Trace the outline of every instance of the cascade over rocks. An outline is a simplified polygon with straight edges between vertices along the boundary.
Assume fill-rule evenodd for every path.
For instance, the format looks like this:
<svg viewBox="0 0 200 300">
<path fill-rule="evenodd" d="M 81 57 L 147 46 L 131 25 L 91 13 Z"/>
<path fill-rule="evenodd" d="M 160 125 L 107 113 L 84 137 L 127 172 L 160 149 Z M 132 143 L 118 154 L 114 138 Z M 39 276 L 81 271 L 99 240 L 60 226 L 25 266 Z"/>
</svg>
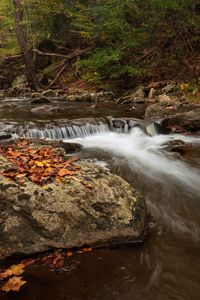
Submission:
<svg viewBox="0 0 200 300">
<path fill-rule="evenodd" d="M 151 136 L 160 133 L 165 133 L 166 129 L 161 126 L 159 122 L 155 122 L 150 120 L 144 120 L 133 118 L 116 118 L 108 117 L 106 118 L 88 118 L 68 120 L 59 121 L 52 124 L 42 124 L 38 126 L 34 123 L 30 123 L 24 124 L 14 128 L 11 128 L 9 132 L 19 135 L 20 137 L 37 138 L 45 138 L 49 139 L 56 140 L 84 137 L 94 134 L 111 131 L 121 133 L 127 133 L 134 128 L 139 128 Z"/>
<path fill-rule="evenodd" d="M 81 168 L 72 176 L 66 177 L 61 181 L 55 181 L 44 186 L 39 186 L 25 177 L 23 183 L 9 179 L 1 174 L 0 179 L 0 259 L 3 259 L 12 255 L 20 253 L 25 254 L 32 254 L 47 250 L 54 248 L 66 248 L 79 247 L 85 244 L 95 246 L 99 246 L 135 242 L 143 240 L 146 227 L 146 210 L 144 200 L 126 181 L 99 166 L 87 161 L 79 161 L 75 163 Z M 1 169 L 8 169 L 15 166 L 9 161 L 1 155 Z M 57 148 L 57 151 L 63 155 L 63 148 Z"/>
</svg>

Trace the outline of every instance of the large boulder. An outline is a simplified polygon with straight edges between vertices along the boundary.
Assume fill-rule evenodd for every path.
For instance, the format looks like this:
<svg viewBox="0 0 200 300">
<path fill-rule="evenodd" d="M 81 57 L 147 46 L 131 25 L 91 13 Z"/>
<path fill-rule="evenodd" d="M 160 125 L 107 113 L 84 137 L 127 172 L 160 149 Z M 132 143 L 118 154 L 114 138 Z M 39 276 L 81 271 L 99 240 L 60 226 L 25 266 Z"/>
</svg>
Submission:
<svg viewBox="0 0 200 300">
<path fill-rule="evenodd" d="M 144 240 L 143 239 L 146 228 L 146 212 L 144 200 L 126 181 L 99 166 L 87 161 L 80 161 L 76 163 L 81 168 L 77 175 L 66 177 L 64 181 L 56 181 L 43 186 L 39 186 L 26 178 L 23 183 L 13 181 L 0 174 L 0 260 L 12 255 L 20 253 L 27 254 L 32 254 L 54 248 L 66 248 L 79 247 L 83 245 L 92 245 L 99 246 L 135 242 Z M 10 168 L 12 165 L 5 157 L 1 156 L 1 168 L 6 169 Z"/>
<path fill-rule="evenodd" d="M 174 115 L 166 117 L 162 122 L 162 127 L 174 132 L 180 133 L 189 132 L 197 133 L 200 132 L 200 107 L 199 109 L 188 111 L 189 112 L 178 113 Z"/>
<path fill-rule="evenodd" d="M 184 98 L 171 97 L 164 95 L 162 95 L 158 97 L 158 103 L 156 103 L 149 105 L 146 109 L 145 113 L 145 117 L 149 117 L 153 118 L 158 117 L 160 118 L 173 115 L 179 113 L 184 113 L 186 112 L 195 110 L 200 108 L 198 101 L 194 102 L 190 102 L 185 100 Z"/>
</svg>

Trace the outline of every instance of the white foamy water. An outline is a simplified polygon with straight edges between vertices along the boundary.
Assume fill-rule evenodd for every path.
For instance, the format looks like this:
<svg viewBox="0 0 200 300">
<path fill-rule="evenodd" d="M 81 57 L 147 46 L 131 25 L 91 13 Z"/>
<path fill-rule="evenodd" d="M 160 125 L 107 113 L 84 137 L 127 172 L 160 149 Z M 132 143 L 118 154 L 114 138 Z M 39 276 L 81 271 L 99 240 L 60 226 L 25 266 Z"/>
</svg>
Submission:
<svg viewBox="0 0 200 300">
<path fill-rule="evenodd" d="M 193 168 L 187 164 L 175 158 L 163 151 L 166 143 L 175 140 L 180 140 L 191 143 L 200 143 L 200 138 L 181 135 L 157 135 L 152 137 L 147 135 L 139 128 L 135 128 L 129 134 L 123 134 L 111 132 L 101 133 L 83 138 L 77 138 L 69 141 L 82 144 L 86 148 L 98 148 L 113 154 L 114 155 L 126 158 L 128 160 L 130 167 L 134 168 L 148 176 L 152 177 L 157 181 L 162 182 L 168 178 L 184 185 L 185 188 L 189 187 L 191 192 L 191 187 L 194 191 L 199 190 L 200 180 L 200 173 L 198 169 Z"/>
</svg>

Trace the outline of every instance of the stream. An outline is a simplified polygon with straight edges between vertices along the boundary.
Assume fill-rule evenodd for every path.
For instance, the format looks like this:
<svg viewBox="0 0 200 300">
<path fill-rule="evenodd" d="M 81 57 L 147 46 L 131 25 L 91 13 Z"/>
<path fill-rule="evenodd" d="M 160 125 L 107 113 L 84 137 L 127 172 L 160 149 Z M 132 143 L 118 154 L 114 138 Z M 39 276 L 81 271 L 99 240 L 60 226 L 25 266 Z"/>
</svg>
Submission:
<svg viewBox="0 0 200 300">
<path fill-rule="evenodd" d="M 200 296 L 200 185 L 200 156 L 199 152 L 200 138 L 196 137 L 180 135 L 159 135 L 149 136 L 141 128 L 137 127 L 127 132 L 113 132 L 100 129 L 92 134 L 69 139 L 67 136 L 62 140 L 82 144 L 84 149 L 78 154 L 81 158 L 87 158 L 107 168 L 112 172 L 121 176 L 132 184 L 134 188 L 140 191 L 145 198 L 150 215 L 150 230 L 144 243 L 112 249 L 97 249 L 90 253 L 76 254 L 66 261 L 63 272 L 54 272 L 48 267 L 35 265 L 28 267 L 25 276 L 27 283 L 18 294 L 10 293 L 2 297 L 3 300 L 38 300 L 42 299 L 47 300 L 111 300 L 198 300 Z M 114 108 L 108 105 L 102 105 L 100 109 L 88 108 L 83 109 L 77 104 L 72 105 L 56 119 L 67 118 L 70 110 L 74 112 L 73 117 L 103 117 L 111 115 L 115 117 L 141 117 L 141 111 L 132 113 L 126 107 L 118 106 Z M 26 106 L 22 105 L 18 113 L 10 111 L 8 115 L 2 114 L 2 124 L 10 124 L 15 121 L 22 126 L 26 123 L 35 121 L 34 117 Z M 179 140 L 195 146 L 191 152 L 191 157 L 183 158 L 173 152 L 168 151 L 165 146 L 167 142 Z M 43 122 L 48 118 L 44 117 L 37 120 Z M 23 110 L 27 110 L 27 114 L 23 115 Z M 47 122 L 51 122 L 49 118 Z"/>
</svg>

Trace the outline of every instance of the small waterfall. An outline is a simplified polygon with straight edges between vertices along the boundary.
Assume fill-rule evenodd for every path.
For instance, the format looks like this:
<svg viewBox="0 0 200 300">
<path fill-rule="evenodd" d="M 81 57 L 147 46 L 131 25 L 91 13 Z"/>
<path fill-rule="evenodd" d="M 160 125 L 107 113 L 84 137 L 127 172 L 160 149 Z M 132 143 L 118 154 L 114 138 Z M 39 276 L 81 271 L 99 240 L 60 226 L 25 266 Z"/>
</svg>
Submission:
<svg viewBox="0 0 200 300">
<path fill-rule="evenodd" d="M 23 137 L 41 139 L 49 139 L 56 140 L 67 139 L 82 138 L 100 133 L 110 132 L 123 133 L 128 134 L 132 129 L 136 128 L 140 128 L 144 132 L 151 136 L 158 134 L 160 130 L 159 130 L 158 126 L 160 126 L 155 122 L 150 122 L 142 120 L 131 118 L 117 118 L 107 117 L 109 118 L 89 119 L 76 119 L 59 123 L 50 124 L 38 123 L 40 124 L 29 123 L 21 125 L 16 128 L 9 131 L 9 133 L 15 134 L 16 136 Z"/>
<path fill-rule="evenodd" d="M 79 137 L 81 138 L 98 133 L 110 131 L 110 130 L 109 126 L 105 123 L 101 123 L 101 122 L 96 124 L 88 123 L 81 125 L 73 124 L 69 124 L 65 126 L 58 126 L 47 128 L 36 128 L 18 129 L 16 133 L 20 136 L 31 138 L 47 139 L 51 139 L 56 140 L 68 138 L 71 139 Z"/>
</svg>

